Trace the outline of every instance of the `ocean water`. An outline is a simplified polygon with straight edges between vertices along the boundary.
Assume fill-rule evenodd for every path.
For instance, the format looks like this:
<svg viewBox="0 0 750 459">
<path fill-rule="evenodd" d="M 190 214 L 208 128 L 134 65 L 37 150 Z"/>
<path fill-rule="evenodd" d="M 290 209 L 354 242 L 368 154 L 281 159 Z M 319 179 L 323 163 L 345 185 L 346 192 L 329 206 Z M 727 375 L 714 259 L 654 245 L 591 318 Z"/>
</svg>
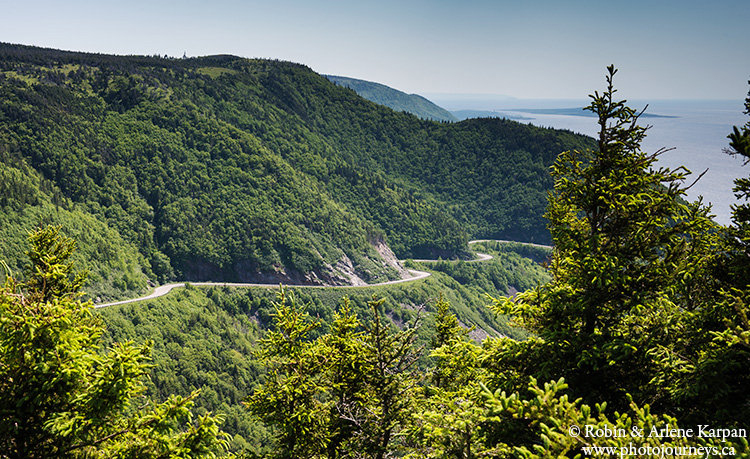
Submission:
<svg viewBox="0 0 750 459">
<path fill-rule="evenodd" d="M 701 173 L 706 172 L 687 192 L 688 199 L 695 200 L 702 197 L 704 203 L 710 203 L 717 222 L 727 225 L 731 222 L 731 207 L 737 200 L 732 190 L 736 178 L 750 176 L 750 164 L 743 167 L 743 160 L 722 152 L 728 145 L 727 135 L 731 132 L 733 126 L 743 126 L 748 120 L 748 116 L 743 113 L 745 101 L 707 100 L 692 101 L 686 100 L 663 100 L 648 102 L 647 114 L 661 116 L 640 117 L 640 124 L 651 126 L 642 145 L 644 151 L 651 153 L 663 148 L 672 148 L 660 156 L 657 165 L 672 168 L 683 166 L 693 173 L 686 186 L 692 183 Z M 588 100 L 524 100 L 510 99 L 483 104 L 475 102 L 472 107 L 462 106 L 461 101 L 451 100 L 449 110 L 475 109 L 492 111 L 503 117 L 516 118 L 520 121 L 540 126 L 565 129 L 595 137 L 599 129 L 593 116 L 579 116 L 568 114 L 532 113 L 536 110 L 574 108 L 588 105 Z M 628 105 L 639 110 L 647 106 L 645 101 L 628 101 Z"/>
</svg>

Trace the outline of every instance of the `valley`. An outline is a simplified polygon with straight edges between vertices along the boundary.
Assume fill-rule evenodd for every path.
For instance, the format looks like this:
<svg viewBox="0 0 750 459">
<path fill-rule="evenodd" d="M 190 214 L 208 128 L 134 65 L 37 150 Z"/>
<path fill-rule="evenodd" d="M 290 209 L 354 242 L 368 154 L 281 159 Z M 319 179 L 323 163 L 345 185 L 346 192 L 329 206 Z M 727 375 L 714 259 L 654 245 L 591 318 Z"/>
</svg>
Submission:
<svg viewBox="0 0 750 459">
<path fill-rule="evenodd" d="M 496 119 L 468 120 L 457 124 L 428 121 L 374 104 L 298 64 L 220 56 L 186 59 L 93 55 L 11 45 L 0 45 L 1 111 L 4 129 L 0 130 L 3 218 L 6 234 L 0 253 L 14 273 L 22 270 L 21 248 L 26 232 L 41 221 L 60 224 L 89 252 L 78 261 L 92 272 L 89 294 L 102 302 L 120 300 L 146 290 L 147 282 L 162 284 L 178 279 L 195 282 L 328 284 L 379 283 L 400 277 L 378 251 L 387 246 L 399 259 L 466 257 L 471 238 L 502 238 L 530 242 L 550 241 L 542 215 L 551 181 L 547 170 L 559 151 L 592 145 L 588 137 Z M 85 243 L 105 231 L 118 236 L 97 240 L 97 250 L 89 250 Z"/>
<path fill-rule="evenodd" d="M 157 404 L 188 395 L 191 415 L 210 423 L 218 412 L 229 453 L 273 457 L 283 450 L 283 425 L 326 421 L 326 441 L 335 442 L 340 428 L 354 429 L 363 412 L 340 417 L 338 410 L 361 405 L 387 433 L 396 428 L 402 436 L 377 448 L 421 448 L 407 442 L 440 443 L 419 436 L 450 418 L 450 407 L 464 399 L 476 433 L 495 422 L 491 412 L 505 395 L 482 387 L 507 388 L 514 404 L 528 391 L 542 391 L 551 403 L 569 403 L 562 378 L 537 388 L 531 374 L 550 380 L 563 373 L 577 384 L 572 393 L 588 401 L 600 396 L 626 410 L 623 394 L 591 379 L 609 377 L 607 362 L 648 361 L 623 377 L 646 398 L 663 387 L 646 380 L 651 367 L 668 374 L 669 368 L 629 343 L 647 336 L 631 333 L 630 323 L 657 331 L 665 329 L 660 314 L 672 314 L 665 291 L 680 302 L 716 295 L 675 276 L 652 281 L 670 288 L 659 291 L 644 280 L 654 272 L 686 271 L 685 280 L 704 265 L 691 262 L 709 251 L 703 237 L 720 238 L 723 232 L 695 208 L 675 198 L 681 189 L 649 185 L 665 178 L 634 166 L 623 169 L 640 177 L 605 187 L 604 194 L 620 199 L 624 186 L 644 186 L 635 196 L 648 195 L 664 203 L 657 215 L 623 190 L 624 204 L 611 212 L 629 212 L 611 231 L 618 244 L 597 246 L 597 250 L 618 250 L 601 269 L 612 281 L 586 278 L 600 260 L 577 251 L 589 242 L 564 226 L 585 214 L 563 206 L 586 193 L 560 194 L 559 188 L 582 186 L 561 176 L 561 170 L 590 167 L 574 158 L 595 154 L 596 143 L 589 137 L 493 117 L 441 123 L 376 104 L 300 64 L 222 55 L 180 59 L 140 56 L 109 56 L 0 44 L 0 255 L 10 279 L 44 276 L 44 257 L 36 259 L 38 271 L 27 269 L 26 238 L 48 227 L 77 241 L 69 267 L 89 271 L 81 304 L 64 297 L 42 305 L 53 309 L 64 305 L 102 329 L 91 336 L 113 355 L 131 346 L 143 353 L 139 391 Z M 573 296 L 591 289 L 605 305 L 576 317 Z M 641 300 L 659 314 L 608 313 L 614 298 L 641 309 Z M 700 308 L 685 307 L 678 313 L 714 326 Z M 550 228 L 568 255 L 552 261 Z M 600 347 L 590 355 L 583 322 Z M 614 345 L 596 331 L 613 323 Z M 590 419 L 576 400 L 566 412 Z M 5 294 L 6 305 L 24 305 L 17 293 Z M 396 393 L 418 408 L 414 415 L 394 397 Z M 648 224 L 623 233 L 619 228 L 639 224 L 641 218 L 651 218 Z M 583 274 L 565 278 L 565 262 Z M 57 276 L 55 282 L 76 284 L 72 274 Z M 494 448 L 490 442 L 474 438 L 470 446 Z M 398 406 L 398 419 L 380 415 Z M 68 327 L 84 327 L 88 321 L 66 321 Z M 681 409 L 685 402 L 677 398 L 666 401 Z M 690 237 L 669 233 L 687 228 Z M 567 354 L 571 343 L 584 351 Z"/>
<path fill-rule="evenodd" d="M 188 283 L 182 282 L 162 285 L 157 287 L 149 294 L 142 297 L 101 304 L 95 304 L 95 308 L 100 308 L 138 302 L 157 298 L 167 294 L 176 288 L 184 288 Z M 339 288 L 376 287 L 417 281 L 430 276 L 429 272 L 410 269 L 404 271 L 409 275 L 399 279 L 358 286 L 352 285 L 346 286 L 339 286 Z M 280 285 L 272 284 L 248 283 L 193 282 L 189 284 L 198 287 L 221 287 L 244 288 L 278 288 Z M 493 256 L 488 254 L 480 253 L 475 253 L 475 259 L 466 260 L 466 262 L 478 262 L 491 260 Z M 283 287 L 290 288 L 316 288 L 315 286 L 296 284 L 287 284 Z M 423 263 L 438 263 L 443 260 L 436 260 L 416 259 L 412 262 Z M 488 242 L 513 243 L 512 241 L 503 241 L 477 240 L 475 241 L 470 241 L 469 244 Z M 316 287 L 319 288 L 327 288 L 332 286 L 321 285 Z M 535 245 L 538 247 L 551 249 L 551 247 L 547 246 Z M 456 262 L 459 260 L 447 260 Z M 401 263 L 406 262 L 403 259 Z"/>
<path fill-rule="evenodd" d="M 155 370 L 146 386 L 156 400 L 202 388 L 195 413 L 221 412 L 228 420 L 224 428 L 234 436 L 233 450 L 267 448 L 271 439 L 239 402 L 257 386 L 262 371 L 250 356 L 274 318 L 273 302 L 281 285 L 310 307 L 323 324 L 330 324 L 343 302 L 350 302 L 361 317 L 371 317 L 367 303 L 378 297 L 385 301 L 382 312 L 396 328 L 408 323 L 421 308 L 428 313 L 419 340 L 425 344 L 435 332 L 435 301 L 444 297 L 476 341 L 489 336 L 525 336 L 487 308 L 486 295 L 512 294 L 548 281 L 545 271 L 524 247 L 480 249 L 479 263 L 469 263 L 471 239 L 513 239 L 525 242 L 550 242 L 542 216 L 551 184 L 547 170 L 561 150 L 593 146 L 592 139 L 564 131 L 525 126 L 508 120 L 482 119 L 448 123 L 425 120 L 371 102 L 296 63 L 220 56 L 185 59 L 95 55 L 0 43 L 0 257 L 14 276 L 24 275 L 26 234 L 44 225 L 56 225 L 79 245 L 72 261 L 90 274 L 83 290 L 108 329 L 103 342 L 153 343 Z"/>
<path fill-rule="evenodd" d="M 581 459 L 587 457 L 750 457 L 750 176 L 750 119 L 748 2 L 671 4 L 619 2 L 286 2 L 7 2 L 0 41 L 0 459 Z"/>
</svg>

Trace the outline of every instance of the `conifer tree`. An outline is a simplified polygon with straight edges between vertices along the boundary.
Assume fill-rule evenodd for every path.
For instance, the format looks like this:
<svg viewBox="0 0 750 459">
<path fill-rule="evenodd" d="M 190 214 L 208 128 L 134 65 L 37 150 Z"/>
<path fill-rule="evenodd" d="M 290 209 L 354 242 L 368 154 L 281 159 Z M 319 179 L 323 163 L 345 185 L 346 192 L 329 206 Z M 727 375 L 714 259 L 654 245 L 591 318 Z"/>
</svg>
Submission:
<svg viewBox="0 0 750 459">
<path fill-rule="evenodd" d="M 740 178 L 735 181 L 734 193 L 741 202 L 733 207 L 732 219 L 735 227 L 734 237 L 736 242 L 735 247 L 736 251 L 731 273 L 737 286 L 743 287 L 750 283 L 750 203 L 750 178 Z M 732 155 L 742 157 L 746 166 L 750 159 L 750 121 L 740 128 L 735 126 L 732 133 L 728 135 L 730 142 L 726 152 Z M 750 115 L 750 91 L 745 101 L 745 114 Z"/>
<path fill-rule="evenodd" d="M 750 178 L 740 178 L 735 181 L 734 191 L 740 202 L 732 207 L 732 225 L 720 232 L 721 244 L 708 264 L 719 285 L 715 286 L 716 296 L 712 301 L 704 301 L 701 307 L 685 318 L 690 328 L 690 338 L 682 341 L 670 358 L 672 364 L 666 367 L 659 383 L 667 387 L 681 415 L 693 422 L 711 419 L 726 425 L 745 426 L 750 420 L 746 407 L 750 401 L 750 284 Z M 730 143 L 726 152 L 743 157 L 746 165 L 750 158 L 750 122 L 741 128 L 735 127 L 729 135 Z M 745 113 L 750 115 L 750 92 L 745 101 Z"/>
<path fill-rule="evenodd" d="M 606 91 L 591 95 L 592 102 L 586 109 L 597 115 L 600 128 L 597 151 L 566 151 L 559 156 L 552 169 L 555 186 L 549 197 L 547 216 L 554 243 L 552 267 L 553 282 L 513 298 L 494 302 L 498 311 L 515 316 L 520 323 L 536 334 L 534 338 L 524 343 L 510 344 L 502 351 L 507 359 L 509 373 L 519 366 L 528 368 L 543 381 L 563 376 L 573 389 L 588 400 L 617 402 L 615 407 L 627 407 L 626 393 L 652 398 L 658 396 L 647 387 L 655 369 L 649 350 L 666 343 L 667 330 L 674 325 L 675 314 L 694 307 L 683 283 L 703 245 L 703 237 L 711 226 L 706 209 L 699 204 L 688 205 L 683 200 L 688 171 L 683 168 L 672 170 L 655 165 L 661 150 L 650 155 L 639 148 L 647 129 L 638 125 L 640 114 L 615 97 L 613 78 L 617 70 L 611 65 L 608 70 Z"/>
<path fill-rule="evenodd" d="M 60 235 L 60 227 L 46 227 L 30 234 L 31 249 L 28 253 L 32 263 L 25 283 L 8 277 L 0 290 L 0 458 L 110 458 L 121 457 L 144 458 L 171 457 L 175 458 L 212 457 L 225 443 L 216 417 L 208 415 L 192 420 L 189 409 L 197 392 L 186 397 L 174 396 L 162 404 L 155 404 L 144 397 L 145 386 L 143 380 L 150 368 L 150 348 L 129 343 L 118 344 L 104 352 L 98 347 L 104 329 L 89 302 L 81 302 L 79 289 L 86 275 L 75 273 L 69 258 L 75 248 L 73 241 Z"/>
<path fill-rule="evenodd" d="M 396 435 L 409 418 L 415 399 L 414 394 L 421 379 L 414 367 L 422 351 L 415 343 L 420 322 L 419 315 L 405 330 L 395 331 L 381 317 L 382 299 L 369 302 L 374 318 L 364 323 L 353 313 L 346 299 L 341 306 L 328 333 L 313 340 L 312 333 L 318 326 L 306 312 L 306 308 L 282 290 L 276 303 L 275 326 L 261 342 L 259 357 L 268 370 L 264 384 L 247 397 L 246 403 L 251 412 L 276 430 L 276 449 L 272 456 L 280 458 L 361 457 L 381 459 L 393 450 Z"/>
</svg>

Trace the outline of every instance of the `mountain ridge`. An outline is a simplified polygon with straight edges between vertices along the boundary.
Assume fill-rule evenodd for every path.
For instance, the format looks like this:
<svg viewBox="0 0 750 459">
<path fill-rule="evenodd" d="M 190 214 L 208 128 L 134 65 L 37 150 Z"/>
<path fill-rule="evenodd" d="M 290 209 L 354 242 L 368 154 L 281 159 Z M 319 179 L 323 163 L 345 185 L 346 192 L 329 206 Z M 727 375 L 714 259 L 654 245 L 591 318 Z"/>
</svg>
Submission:
<svg viewBox="0 0 750 459">
<path fill-rule="evenodd" d="M 399 276 L 375 249 L 386 244 L 401 258 L 465 257 L 469 236 L 545 242 L 549 239 L 542 216 L 550 183 L 548 167 L 561 150 L 588 146 L 591 140 L 568 132 L 532 127 L 501 120 L 471 120 L 460 123 L 438 123 L 380 106 L 336 85 L 301 64 L 222 55 L 183 59 L 137 56 L 109 56 L 0 44 L 0 158 L 10 180 L 0 191 L 7 228 L 0 251 L 4 259 L 31 226 L 46 222 L 61 222 L 59 208 L 89 216 L 123 237 L 116 247 L 101 241 L 100 254 L 126 260 L 130 275 L 105 260 L 93 267 L 97 278 L 115 278 L 99 293 L 112 300 L 124 289 L 145 289 L 147 279 L 160 284 L 176 278 L 195 281 L 270 281 L 318 284 L 352 283 L 350 273 L 369 283 Z M 29 202 L 29 188 L 49 190 L 36 193 L 37 201 Z M 93 229 L 90 225 L 77 231 L 84 240 Z"/>
<path fill-rule="evenodd" d="M 409 94 L 379 83 L 349 77 L 329 75 L 322 75 L 328 79 L 338 85 L 350 88 L 359 95 L 371 101 L 398 111 L 402 111 L 413 114 L 421 118 L 437 121 L 455 122 L 459 120 L 452 113 L 436 104 L 425 97 L 417 94 Z"/>
</svg>

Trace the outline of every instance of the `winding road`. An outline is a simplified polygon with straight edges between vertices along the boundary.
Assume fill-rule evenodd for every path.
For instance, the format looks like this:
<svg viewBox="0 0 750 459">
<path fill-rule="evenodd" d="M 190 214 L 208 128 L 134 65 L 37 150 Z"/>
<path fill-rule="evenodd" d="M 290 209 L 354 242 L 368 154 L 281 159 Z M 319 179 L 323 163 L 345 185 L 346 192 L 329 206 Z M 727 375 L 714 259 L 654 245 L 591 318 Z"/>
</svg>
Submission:
<svg viewBox="0 0 750 459">
<path fill-rule="evenodd" d="M 95 308 L 101 308 L 143 301 L 160 297 L 169 293 L 172 289 L 185 287 L 188 283 L 194 286 L 213 286 L 242 287 L 246 288 L 250 287 L 271 288 L 279 287 L 279 284 L 247 283 L 198 282 L 180 282 L 163 285 L 156 287 L 153 292 L 145 296 L 132 299 L 100 304 L 95 305 Z M 412 277 L 361 286 L 348 286 L 308 285 L 297 285 L 290 284 L 286 287 L 325 288 L 362 288 L 396 284 L 416 281 L 429 277 L 430 273 L 423 271 L 408 269 Z M 476 253 L 477 258 L 472 260 L 468 260 L 468 262 L 479 262 L 489 260 L 493 258 L 490 254 Z M 476 240 L 468 242 L 471 244 L 495 241 L 493 240 Z M 436 262 L 440 260 L 415 260 L 415 262 Z M 515 241 L 509 241 L 497 240 L 496 242 L 510 243 Z M 542 247 L 549 247 L 536 244 L 527 244 Z"/>
<path fill-rule="evenodd" d="M 214 286 L 237 287 L 244 287 L 277 288 L 281 284 L 259 283 L 239 283 L 217 282 L 181 282 L 162 285 L 155 288 L 153 292 L 146 296 L 133 299 L 95 305 L 95 308 L 101 308 L 143 301 L 156 298 L 165 295 L 175 288 L 180 288 L 185 287 L 188 283 L 193 286 Z M 430 276 L 431 274 L 427 272 L 409 269 L 409 271 L 412 277 L 384 282 L 359 286 L 349 285 L 340 286 L 322 285 L 296 284 L 284 284 L 285 287 L 323 288 L 363 288 L 377 286 L 388 285 L 416 281 Z"/>
</svg>

